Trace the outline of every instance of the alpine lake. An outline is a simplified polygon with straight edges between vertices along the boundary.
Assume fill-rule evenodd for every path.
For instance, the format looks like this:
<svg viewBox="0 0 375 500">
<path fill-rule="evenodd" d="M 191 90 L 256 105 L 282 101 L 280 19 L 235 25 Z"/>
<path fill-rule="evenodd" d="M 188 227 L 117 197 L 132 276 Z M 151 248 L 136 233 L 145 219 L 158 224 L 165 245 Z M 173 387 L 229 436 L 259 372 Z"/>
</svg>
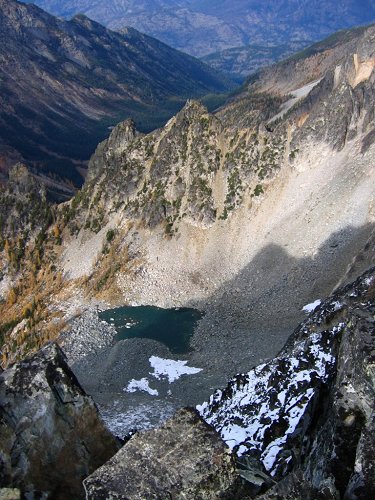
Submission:
<svg viewBox="0 0 375 500">
<path fill-rule="evenodd" d="M 172 353 L 186 353 L 190 351 L 190 341 L 197 323 L 202 317 L 203 313 L 198 310 L 190 308 L 177 308 L 165 309 L 153 306 L 126 306 L 104 311 L 99 314 L 100 319 L 112 324 L 116 329 L 117 333 L 116 340 L 123 340 L 131 338 L 146 338 L 161 342 L 169 348 Z"/>
</svg>

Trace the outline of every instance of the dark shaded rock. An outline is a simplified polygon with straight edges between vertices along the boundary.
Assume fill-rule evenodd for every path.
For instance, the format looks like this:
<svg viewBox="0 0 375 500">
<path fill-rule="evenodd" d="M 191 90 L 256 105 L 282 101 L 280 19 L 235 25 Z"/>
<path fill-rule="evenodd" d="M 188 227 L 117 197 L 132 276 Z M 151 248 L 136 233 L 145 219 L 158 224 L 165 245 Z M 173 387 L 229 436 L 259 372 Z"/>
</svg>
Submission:
<svg viewBox="0 0 375 500">
<path fill-rule="evenodd" d="M 109 461 L 84 481 L 85 488 L 88 499 L 120 498 L 125 499 L 192 499 L 235 498 L 235 492 L 238 485 L 238 480 L 232 455 L 216 432 L 201 419 L 195 410 L 186 408 L 181 410 L 161 428 L 137 434 Z"/>
<path fill-rule="evenodd" d="M 0 376 L 0 486 L 20 488 L 23 493 L 45 492 L 51 498 L 83 498 L 82 480 L 114 454 L 118 449 L 118 443 L 104 426 L 98 416 L 96 408 L 91 398 L 85 394 L 75 377 L 67 365 L 63 353 L 57 345 L 51 343 L 33 356 L 5 370 Z"/>
<path fill-rule="evenodd" d="M 335 490 L 329 485 L 322 485 L 319 490 L 315 489 L 309 482 L 305 480 L 302 471 L 297 471 L 290 474 L 265 493 L 257 496 L 257 500 L 302 500 L 300 499 L 309 500 L 333 500 L 337 498 Z"/>
<path fill-rule="evenodd" d="M 342 498 L 353 499 L 375 498 L 374 456 L 375 442 L 374 423 L 375 379 L 374 375 L 375 357 L 375 326 L 374 322 L 375 304 L 374 270 L 356 282 L 349 295 L 354 303 L 347 313 L 346 322 L 347 326 L 342 334 L 337 362 L 337 373 L 334 383 L 330 386 L 329 403 L 325 410 L 320 412 L 310 445 L 304 466 L 305 477 L 316 487 L 326 478 L 330 478 L 338 489 Z"/>
<path fill-rule="evenodd" d="M 238 466 L 238 472 L 240 476 L 245 482 L 248 491 L 251 496 L 259 494 L 262 492 L 266 491 L 276 483 L 266 472 L 260 461 L 249 456 L 246 456 L 239 459 L 237 464 Z"/>
</svg>

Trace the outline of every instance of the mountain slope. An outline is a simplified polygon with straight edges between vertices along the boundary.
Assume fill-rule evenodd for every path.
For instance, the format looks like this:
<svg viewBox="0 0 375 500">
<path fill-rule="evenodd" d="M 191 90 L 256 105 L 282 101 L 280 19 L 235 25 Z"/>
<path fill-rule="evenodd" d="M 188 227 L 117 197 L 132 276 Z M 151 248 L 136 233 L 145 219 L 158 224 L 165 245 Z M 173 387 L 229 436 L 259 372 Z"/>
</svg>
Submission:
<svg viewBox="0 0 375 500">
<path fill-rule="evenodd" d="M 373 0 L 344 0 L 336 1 L 311 0 L 268 0 L 261 2 L 257 0 L 223 0 L 219 1 L 181 0 L 177 1 L 167 0 L 118 0 L 114 1 L 102 0 L 91 1 L 87 0 L 36 0 L 38 5 L 55 14 L 68 17 L 80 12 L 106 25 L 116 29 L 126 26 L 132 26 L 161 40 L 174 47 L 197 56 L 202 56 L 225 49 L 253 44 L 263 45 L 288 43 L 292 41 L 300 41 L 319 40 L 339 29 L 367 23 L 375 20 L 375 4 Z"/>
<path fill-rule="evenodd" d="M 255 45 L 236 47 L 212 53 L 203 57 L 202 60 L 214 68 L 229 74 L 238 81 L 242 83 L 245 78 L 262 68 L 284 59 L 311 44 L 306 41 L 292 41 L 281 45 L 273 45 L 269 46 Z"/>
<path fill-rule="evenodd" d="M 121 35 L 110 31 L 81 15 L 68 22 L 57 19 L 32 5 L 27 5 L 11 0 L 1 0 L 0 5 L 0 125 L 1 129 L 0 143 L 3 154 L 16 151 L 34 167 L 71 179 L 76 185 L 82 181 L 78 169 L 83 167 L 96 145 L 108 132 L 108 127 L 129 116 L 139 118 L 140 128 L 148 130 L 160 125 L 181 107 L 186 98 L 211 92 L 227 90 L 228 84 L 224 79 L 202 63 L 170 48 L 158 41 L 130 29 Z"/>
<path fill-rule="evenodd" d="M 207 55 L 201 59 L 218 70 L 224 71 L 240 81 L 264 67 L 270 67 L 274 62 L 285 60 L 285 66 L 288 67 L 291 61 L 303 60 L 314 55 L 323 54 L 327 55 L 329 50 L 332 50 L 331 59 L 332 62 L 336 56 L 339 63 L 340 59 L 339 53 L 344 53 L 346 49 L 343 48 L 352 40 L 358 39 L 364 32 L 368 28 L 364 27 L 358 27 L 346 30 L 342 30 L 314 44 L 310 44 L 304 41 L 291 41 L 283 45 L 265 46 L 252 45 L 245 47 L 239 47 Z M 324 72 L 327 66 L 324 66 L 322 70 Z"/>
<path fill-rule="evenodd" d="M 91 159 L 86 184 L 72 201 L 58 208 L 54 223 L 45 235 L 46 251 L 33 276 L 41 293 L 40 314 L 30 327 L 38 339 L 46 327 L 42 321 L 51 309 L 63 322 L 79 304 L 97 299 L 114 304 L 151 304 L 165 307 L 194 306 L 205 311 L 192 341 L 191 364 L 204 369 L 205 382 L 195 392 L 195 397 L 207 397 L 207 384 L 219 386 L 235 371 L 246 370 L 250 362 L 268 357 L 280 348 L 293 325 L 301 319 L 303 305 L 328 294 L 340 282 L 346 282 L 353 272 L 358 274 L 372 263 L 374 258 L 374 73 L 374 47 L 375 27 L 370 27 L 359 36 L 327 50 L 284 62 L 258 74 L 226 105 L 213 115 L 197 102 L 191 101 L 161 129 L 146 135 L 138 134 L 132 121 L 121 122 L 98 147 Z M 9 284 L 3 288 L 2 318 L 4 323 L 22 322 L 22 312 L 29 299 L 3 252 L 2 271 Z M 9 327 L 5 333 L 5 351 L 10 360 L 21 352 Z M 10 293 L 9 281 L 17 290 L 17 302 Z"/>
</svg>

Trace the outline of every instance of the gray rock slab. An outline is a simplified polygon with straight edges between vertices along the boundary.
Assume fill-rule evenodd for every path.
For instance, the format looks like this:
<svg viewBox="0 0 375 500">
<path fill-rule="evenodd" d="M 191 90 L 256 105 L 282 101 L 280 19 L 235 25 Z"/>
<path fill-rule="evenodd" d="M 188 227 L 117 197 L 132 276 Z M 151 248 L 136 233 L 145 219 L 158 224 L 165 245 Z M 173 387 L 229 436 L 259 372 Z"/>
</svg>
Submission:
<svg viewBox="0 0 375 500">
<path fill-rule="evenodd" d="M 161 428 L 140 433 L 133 436 L 129 441 L 116 455 L 84 481 L 87 499 L 121 498 L 130 500 L 150 499 L 200 499 L 233 498 L 238 479 L 231 453 L 214 429 L 207 425 L 193 409 L 186 408 L 181 410 Z"/>
</svg>

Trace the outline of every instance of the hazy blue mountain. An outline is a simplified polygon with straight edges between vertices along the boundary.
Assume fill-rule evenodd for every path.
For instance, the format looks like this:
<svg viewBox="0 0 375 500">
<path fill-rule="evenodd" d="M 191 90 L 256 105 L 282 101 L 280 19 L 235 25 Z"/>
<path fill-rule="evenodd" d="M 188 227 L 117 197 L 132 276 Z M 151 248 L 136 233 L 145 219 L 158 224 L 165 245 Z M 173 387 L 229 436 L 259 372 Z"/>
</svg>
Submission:
<svg viewBox="0 0 375 500">
<path fill-rule="evenodd" d="M 134 27 L 163 41 L 174 47 L 197 56 L 202 56 L 230 48 L 255 44 L 264 46 L 279 45 L 293 41 L 315 41 L 321 39 L 337 30 L 375 21 L 375 0 L 216 0 L 85 0 L 33 0 L 36 4 L 57 15 L 68 17 L 80 12 L 112 28 Z"/>
<path fill-rule="evenodd" d="M 251 45 L 231 48 L 209 54 L 203 57 L 202 60 L 217 70 L 223 71 L 231 75 L 231 77 L 240 83 L 249 75 L 264 67 L 279 61 L 295 53 L 305 47 L 311 45 L 306 41 L 293 41 L 279 45 L 263 46 L 265 45 Z"/>
</svg>

